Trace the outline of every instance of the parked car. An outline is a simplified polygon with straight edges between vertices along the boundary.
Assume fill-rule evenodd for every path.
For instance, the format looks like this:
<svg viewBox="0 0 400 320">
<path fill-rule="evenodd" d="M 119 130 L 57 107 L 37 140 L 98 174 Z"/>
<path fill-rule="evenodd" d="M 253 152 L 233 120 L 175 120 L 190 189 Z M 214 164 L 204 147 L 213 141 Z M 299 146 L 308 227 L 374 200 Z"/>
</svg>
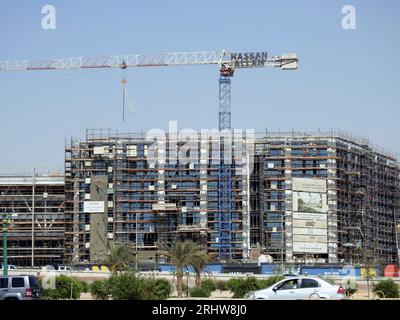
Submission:
<svg viewBox="0 0 400 320">
<path fill-rule="evenodd" d="M 40 289 L 38 281 L 36 277 L 28 275 L 9 275 L 7 276 L 0 276 L 0 300 L 36 300 L 40 299 Z"/>
<path fill-rule="evenodd" d="M 42 270 L 45 271 L 52 271 L 56 270 L 54 266 L 50 265 L 46 265 L 42 267 Z"/>
<path fill-rule="evenodd" d="M 57 268 L 58 271 L 72 271 L 73 269 L 69 266 L 59 265 Z"/>
<path fill-rule="evenodd" d="M 308 299 L 346 299 L 343 287 L 339 285 L 336 285 L 320 278 L 316 277 L 301 277 L 297 276 L 284 279 L 265 289 L 260 290 L 247 293 L 245 296 L 246 299 L 269 300 L 285 300 Z"/>
<path fill-rule="evenodd" d="M 9 267 L 6 269 L 11 270 L 17 270 L 17 267 L 14 265 L 9 265 L 8 263 L 7 267 Z M 0 270 L 3 270 L 4 268 L 2 264 L 0 267 Z"/>
</svg>

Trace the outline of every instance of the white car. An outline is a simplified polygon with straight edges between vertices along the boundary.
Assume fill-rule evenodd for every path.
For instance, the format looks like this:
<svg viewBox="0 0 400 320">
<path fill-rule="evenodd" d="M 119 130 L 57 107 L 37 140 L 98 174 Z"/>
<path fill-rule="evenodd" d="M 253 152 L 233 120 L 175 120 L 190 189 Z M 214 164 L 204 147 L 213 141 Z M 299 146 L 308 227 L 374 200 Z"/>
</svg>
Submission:
<svg viewBox="0 0 400 320">
<path fill-rule="evenodd" d="M 60 271 L 72 271 L 72 268 L 70 266 L 66 266 L 60 265 L 57 270 Z"/>
<path fill-rule="evenodd" d="M 17 270 L 17 267 L 14 265 L 7 265 L 7 269 L 10 270 Z M 3 264 L 2 266 L 1 264 L 0 270 L 3 270 L 4 268 Z"/>
<path fill-rule="evenodd" d="M 270 300 L 284 300 L 307 299 L 346 299 L 345 293 L 343 287 L 339 285 L 332 284 L 327 281 L 317 277 L 302 277 L 294 277 L 286 278 L 267 288 L 261 290 L 250 292 L 245 295 L 245 299 Z"/>
</svg>

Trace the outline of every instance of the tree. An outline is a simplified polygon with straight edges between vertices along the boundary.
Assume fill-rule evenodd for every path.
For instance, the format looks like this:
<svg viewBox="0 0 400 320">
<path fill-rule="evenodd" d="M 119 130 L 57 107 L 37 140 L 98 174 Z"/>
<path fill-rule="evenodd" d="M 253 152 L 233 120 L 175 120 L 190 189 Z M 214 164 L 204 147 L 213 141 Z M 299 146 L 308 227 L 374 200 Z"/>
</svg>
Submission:
<svg viewBox="0 0 400 320">
<path fill-rule="evenodd" d="M 144 287 L 143 282 L 139 276 L 132 272 L 128 272 L 123 274 L 115 274 L 111 276 L 108 280 L 108 284 L 110 289 L 110 294 L 113 300 L 142 300 L 144 293 Z"/>
<path fill-rule="evenodd" d="M 193 268 L 196 275 L 195 281 L 195 285 L 199 287 L 201 284 L 201 274 L 203 273 L 208 261 L 208 257 L 206 253 L 202 252 L 198 252 L 191 257 L 189 262 L 190 264 Z"/>
<path fill-rule="evenodd" d="M 65 275 L 61 275 L 56 277 L 55 288 L 51 289 L 42 289 L 42 294 L 44 299 L 56 300 L 75 299 L 79 299 L 82 292 L 86 292 L 87 288 L 86 283 L 77 279 L 73 277 L 69 277 Z"/>
<path fill-rule="evenodd" d="M 370 280 L 372 280 L 376 275 L 375 262 L 372 258 L 368 258 L 366 255 L 366 252 L 364 252 L 364 271 L 362 275 L 363 277 L 367 282 L 368 299 L 370 296 Z"/>
<path fill-rule="evenodd" d="M 177 279 L 177 283 L 176 287 L 177 289 L 178 297 L 182 297 L 183 287 L 183 282 L 184 270 L 190 266 L 191 259 L 200 251 L 200 246 L 191 241 L 180 242 L 180 241 L 174 244 L 169 250 L 166 255 L 169 259 L 171 264 L 174 266 Z"/>
<path fill-rule="evenodd" d="M 134 255 L 128 245 L 112 245 L 110 249 L 110 253 L 109 256 L 105 262 L 107 264 L 110 266 L 111 271 L 115 272 L 122 271 L 126 271 L 130 269 L 129 265 L 133 262 L 134 258 Z"/>
<path fill-rule="evenodd" d="M 399 290 L 399 286 L 391 279 L 386 279 L 388 280 L 383 280 L 373 285 L 373 291 L 376 295 L 381 296 L 384 298 L 399 298 L 400 294 Z M 382 295 L 383 292 L 383 297 Z"/>
<path fill-rule="evenodd" d="M 89 287 L 89 291 L 95 300 L 108 300 L 110 295 L 110 290 L 109 281 L 107 280 L 95 280 Z"/>
</svg>

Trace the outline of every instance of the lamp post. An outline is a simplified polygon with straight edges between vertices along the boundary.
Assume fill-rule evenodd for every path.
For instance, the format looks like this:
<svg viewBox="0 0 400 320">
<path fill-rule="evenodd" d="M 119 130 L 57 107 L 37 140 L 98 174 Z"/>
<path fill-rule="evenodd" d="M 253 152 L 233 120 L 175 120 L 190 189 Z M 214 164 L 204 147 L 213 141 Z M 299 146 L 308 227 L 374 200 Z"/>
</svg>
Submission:
<svg viewBox="0 0 400 320">
<path fill-rule="evenodd" d="M 136 273 L 138 270 L 138 229 L 139 231 L 138 224 L 138 212 L 136 212 L 135 215 L 135 230 L 136 228 L 135 237 L 135 267 Z"/>
<path fill-rule="evenodd" d="M 6 276 L 8 275 L 8 270 L 7 244 L 7 226 L 8 220 L 7 222 L 8 215 L 5 209 L 4 210 L 2 215 L 3 225 L 3 275 Z"/>
</svg>

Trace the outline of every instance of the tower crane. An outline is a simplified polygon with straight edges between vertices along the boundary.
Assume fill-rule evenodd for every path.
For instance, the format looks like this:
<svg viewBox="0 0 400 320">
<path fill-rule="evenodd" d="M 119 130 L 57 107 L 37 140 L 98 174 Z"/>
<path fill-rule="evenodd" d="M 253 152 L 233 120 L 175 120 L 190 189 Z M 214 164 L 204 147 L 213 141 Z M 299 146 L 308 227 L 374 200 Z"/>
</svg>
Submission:
<svg viewBox="0 0 400 320">
<path fill-rule="evenodd" d="M 284 70 L 290 70 L 297 69 L 298 61 L 297 55 L 292 53 L 278 56 L 270 56 L 265 52 L 234 53 L 224 50 L 218 51 L 182 52 L 169 53 L 137 55 L 98 56 L 90 57 L 79 57 L 39 60 L 28 60 L 0 61 L 0 72 L 21 71 L 48 70 L 91 69 L 119 68 L 123 70 L 136 67 L 156 67 L 179 66 L 202 65 L 219 65 L 220 69 L 219 88 L 219 111 L 218 122 L 220 130 L 231 128 L 231 97 L 230 93 L 231 85 L 231 79 L 236 69 L 274 67 L 278 67 Z"/>
<path fill-rule="evenodd" d="M 298 66 L 298 59 L 295 53 L 284 54 L 277 56 L 270 56 L 265 52 L 254 52 L 234 53 L 224 50 L 218 51 L 180 52 L 155 54 L 81 57 L 39 60 L 26 60 L 0 61 L 0 72 L 46 70 L 94 69 L 119 68 L 124 72 L 127 68 L 146 67 L 157 67 L 203 65 L 219 65 L 219 101 L 218 124 L 219 130 L 231 130 L 231 80 L 236 69 L 244 69 L 274 67 L 284 70 L 295 70 Z M 232 172 L 231 164 L 224 163 L 223 157 L 220 156 L 218 182 L 218 258 L 223 259 L 230 259 L 232 255 Z M 126 81 L 123 77 L 121 81 L 124 89 Z M 223 138 L 220 138 L 220 145 L 223 146 Z M 221 156 L 223 151 L 221 146 Z"/>
</svg>

